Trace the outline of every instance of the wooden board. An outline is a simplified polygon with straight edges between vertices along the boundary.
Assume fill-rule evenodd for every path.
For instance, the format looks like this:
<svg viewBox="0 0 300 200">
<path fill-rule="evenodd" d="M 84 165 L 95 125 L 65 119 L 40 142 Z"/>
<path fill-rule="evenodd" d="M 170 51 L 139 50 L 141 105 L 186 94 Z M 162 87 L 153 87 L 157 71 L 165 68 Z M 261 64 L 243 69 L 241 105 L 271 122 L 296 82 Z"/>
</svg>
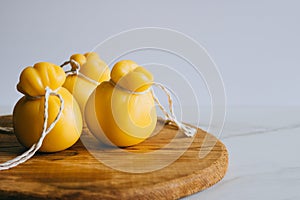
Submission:
<svg viewBox="0 0 300 200">
<path fill-rule="evenodd" d="M 228 164 L 228 154 L 225 146 L 213 136 L 199 129 L 197 135 L 193 138 L 189 138 L 175 134 L 178 132 L 171 125 L 163 126 L 163 128 L 160 133 L 150 138 L 146 141 L 134 147 L 122 149 L 132 153 L 150 152 L 159 150 L 171 153 L 180 150 L 180 144 L 191 143 L 190 147 L 182 154 L 180 158 L 168 166 L 159 170 L 145 173 L 131 173 L 119 171 L 111 168 L 105 165 L 93 156 L 97 148 L 92 148 L 100 144 L 93 138 L 86 128 L 81 136 L 84 143 L 79 141 L 72 147 L 64 151 L 50 154 L 38 154 L 25 163 L 7 171 L 0 171 L 0 199 L 110 199 L 175 199 L 195 193 L 205 189 L 213 185 L 222 179 L 226 172 Z M 25 150 L 17 141 L 14 134 L 0 131 L 0 162 L 4 162 L 20 154 Z M 0 119 L 0 126 L 5 127 L 12 127 L 12 116 L 2 116 Z M 202 153 L 206 151 L 207 156 L 201 159 L 199 157 L 200 146 Z M 176 141 L 174 145 L 167 148 L 163 148 L 172 140 Z M 106 151 L 114 154 L 115 149 L 110 149 Z M 150 161 L 145 161 L 145 165 L 151 166 Z M 90 145 L 89 151 L 84 147 Z M 122 159 L 118 161 L 122 164 Z M 203 142 L 206 137 L 205 144 Z"/>
</svg>

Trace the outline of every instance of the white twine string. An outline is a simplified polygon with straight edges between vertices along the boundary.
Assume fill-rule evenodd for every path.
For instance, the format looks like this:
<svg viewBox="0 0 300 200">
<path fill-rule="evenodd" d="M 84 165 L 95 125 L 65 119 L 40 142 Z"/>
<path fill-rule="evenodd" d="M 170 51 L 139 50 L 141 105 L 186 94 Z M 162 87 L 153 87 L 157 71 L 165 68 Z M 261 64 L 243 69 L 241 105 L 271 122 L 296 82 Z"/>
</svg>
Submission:
<svg viewBox="0 0 300 200">
<path fill-rule="evenodd" d="M 9 133 L 13 133 L 13 128 L 11 127 L 1 127 L 0 125 L 0 131 L 6 132 Z"/>
<path fill-rule="evenodd" d="M 60 66 L 63 67 L 68 64 L 72 63 L 76 65 L 76 69 L 74 69 L 76 70 L 72 69 L 71 70 L 64 72 L 68 75 L 72 74 L 73 75 L 75 74 L 83 78 L 92 83 L 96 85 L 99 85 L 100 83 L 92 79 L 85 75 L 80 72 L 80 64 L 76 61 L 72 59 L 68 61 L 67 61 Z"/>
<path fill-rule="evenodd" d="M 151 91 L 152 96 L 154 100 L 161 110 L 165 116 L 169 124 L 171 122 L 188 137 L 192 137 L 197 133 L 197 129 L 189 125 L 184 124 L 178 121 L 175 114 L 174 113 L 173 100 L 171 95 L 168 89 L 162 84 L 154 82 L 152 83 L 151 84 L 157 87 L 163 91 L 166 95 L 168 97 L 169 111 L 169 112 L 165 109 L 158 99 L 154 93 L 153 89 L 150 88 L 142 92 L 137 92 L 129 90 L 115 83 L 114 81 L 110 80 L 110 83 L 114 86 L 128 93 L 132 94 L 141 95 Z"/>
<path fill-rule="evenodd" d="M 146 90 L 142 92 L 138 92 L 127 89 L 123 87 L 118 84 L 117 84 L 111 79 L 108 81 L 115 87 L 126 92 L 127 93 L 136 95 L 140 95 L 148 93 L 151 89 L 152 88 L 149 88 Z"/>
<path fill-rule="evenodd" d="M 56 92 L 57 91 L 53 91 L 48 87 L 46 87 L 45 92 L 44 113 L 44 117 L 42 134 L 37 143 L 33 144 L 30 149 L 15 158 L 4 163 L 0 163 L 0 171 L 2 170 L 6 170 L 14 167 L 25 162 L 35 155 L 35 153 L 39 150 L 42 145 L 44 139 L 48 134 L 54 127 L 60 118 L 62 114 L 62 112 L 64 108 L 64 100 L 61 95 Z M 50 125 L 47 129 L 48 123 L 48 103 L 50 95 L 52 95 L 58 97 L 60 101 L 60 104 L 59 111 L 55 119 Z"/>
<path fill-rule="evenodd" d="M 166 94 L 168 98 L 169 110 L 170 113 L 167 112 L 167 111 L 162 105 L 156 96 L 153 90 L 151 90 L 152 95 L 154 100 L 164 114 L 168 122 L 173 122 L 178 129 L 182 131 L 188 137 L 192 137 L 197 133 L 197 129 L 191 126 L 178 121 L 175 114 L 174 113 L 173 100 L 171 95 L 168 89 L 163 85 L 159 83 L 153 83 L 151 84 L 159 88 Z"/>
</svg>

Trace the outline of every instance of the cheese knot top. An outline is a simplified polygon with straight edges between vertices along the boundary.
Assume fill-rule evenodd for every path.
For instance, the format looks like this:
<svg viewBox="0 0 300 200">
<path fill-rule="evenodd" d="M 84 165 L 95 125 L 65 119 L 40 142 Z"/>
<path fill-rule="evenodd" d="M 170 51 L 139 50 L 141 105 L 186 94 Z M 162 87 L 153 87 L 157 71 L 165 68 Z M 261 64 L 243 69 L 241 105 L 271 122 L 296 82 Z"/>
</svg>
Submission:
<svg viewBox="0 0 300 200">
<path fill-rule="evenodd" d="M 33 97 L 46 95 L 45 94 L 45 88 L 48 87 L 52 90 L 55 90 L 62 86 L 65 81 L 66 77 L 64 70 L 60 67 L 54 64 L 47 62 L 38 62 L 40 63 L 36 63 L 33 67 L 28 67 L 23 70 L 20 76 L 19 82 L 17 85 L 17 90 L 25 95 Z"/>
<path fill-rule="evenodd" d="M 143 92 L 150 88 L 152 83 L 153 83 L 153 75 L 143 67 L 140 66 L 134 62 L 130 60 L 122 60 L 115 64 L 111 72 L 111 81 L 115 84 L 125 89 L 129 90 L 133 92 Z"/>
</svg>

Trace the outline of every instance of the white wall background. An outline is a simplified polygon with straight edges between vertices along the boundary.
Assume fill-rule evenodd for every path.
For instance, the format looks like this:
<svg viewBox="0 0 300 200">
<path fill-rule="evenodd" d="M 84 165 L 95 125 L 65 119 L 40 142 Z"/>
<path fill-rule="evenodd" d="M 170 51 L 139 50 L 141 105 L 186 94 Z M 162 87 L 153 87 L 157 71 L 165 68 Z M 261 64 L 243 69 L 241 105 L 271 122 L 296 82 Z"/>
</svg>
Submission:
<svg viewBox="0 0 300 200">
<path fill-rule="evenodd" d="M 232 0 L 224 1 L 176 1 L 172 0 L 132 1 L 98 1 L 94 0 L 76 1 L 67 0 L 63 1 L 32 1 L 1 0 L 0 5 L 0 53 L 1 57 L 0 68 L 0 105 L 13 106 L 20 96 L 15 88 L 22 69 L 39 61 L 48 61 L 59 64 L 68 58 L 71 54 L 88 51 L 108 37 L 121 31 L 133 28 L 149 26 L 162 27 L 174 29 L 189 35 L 204 46 L 217 64 L 223 77 L 227 93 L 228 105 L 267 105 L 278 106 L 293 105 L 300 106 L 300 64 L 300 14 L 299 10 L 300 4 L 298 0 L 290 1 L 259 0 L 245 1 Z"/>
</svg>

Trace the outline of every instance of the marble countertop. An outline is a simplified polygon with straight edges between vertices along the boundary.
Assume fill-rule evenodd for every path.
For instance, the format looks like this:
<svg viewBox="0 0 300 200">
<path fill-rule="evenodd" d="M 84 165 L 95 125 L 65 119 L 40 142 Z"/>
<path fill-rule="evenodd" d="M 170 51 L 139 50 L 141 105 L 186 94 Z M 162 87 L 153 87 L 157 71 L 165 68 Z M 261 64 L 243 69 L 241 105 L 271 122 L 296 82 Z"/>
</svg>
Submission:
<svg viewBox="0 0 300 200">
<path fill-rule="evenodd" d="M 256 199 L 270 199 L 277 200 L 300 199 L 300 157 L 298 154 L 300 151 L 300 107 L 228 107 L 227 112 L 226 123 L 220 139 L 227 147 L 229 154 L 229 166 L 228 171 L 224 179 L 214 186 L 206 190 L 185 198 L 183 198 L 188 200 L 205 199 L 213 200 L 226 199 L 230 200 L 235 199 L 251 200 Z M 0 106 L 0 115 L 8 114 L 12 112 L 12 108 L 8 106 Z M 201 128 L 205 129 L 206 124 L 202 124 Z"/>
<path fill-rule="evenodd" d="M 229 152 L 229 166 L 228 171 L 224 179 L 214 186 L 206 190 L 184 199 L 207 199 L 211 200 L 228 199 L 228 200 L 235 199 L 251 200 L 256 199 L 270 199 L 277 200 L 300 199 L 300 156 L 297 154 L 300 153 L 300 107 L 236 107 L 232 108 L 228 108 L 226 122 L 222 135 L 220 139 L 226 146 Z"/>
</svg>

